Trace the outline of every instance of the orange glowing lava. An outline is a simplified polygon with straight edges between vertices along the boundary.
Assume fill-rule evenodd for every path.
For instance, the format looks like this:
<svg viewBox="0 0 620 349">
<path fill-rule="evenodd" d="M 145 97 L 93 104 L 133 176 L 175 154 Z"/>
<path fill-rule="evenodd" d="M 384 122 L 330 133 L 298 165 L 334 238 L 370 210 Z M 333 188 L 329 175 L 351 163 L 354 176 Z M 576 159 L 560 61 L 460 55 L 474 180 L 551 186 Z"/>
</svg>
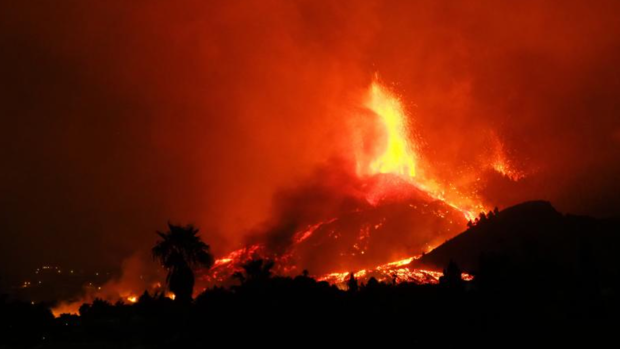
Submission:
<svg viewBox="0 0 620 349">
<path fill-rule="evenodd" d="M 379 117 L 384 128 L 385 138 L 384 150 L 381 153 L 370 165 L 370 174 L 383 173 L 390 173 L 405 177 L 414 177 L 416 174 L 416 157 L 408 137 L 407 118 L 400 100 L 390 94 L 388 90 L 375 81 L 371 85 L 367 102 L 366 107 L 371 110 Z"/>
<path fill-rule="evenodd" d="M 136 296 L 131 296 L 126 298 L 129 303 L 136 303 L 138 299 L 137 298 Z"/>
<path fill-rule="evenodd" d="M 419 257 L 412 257 L 378 266 L 373 269 L 365 269 L 353 273 L 355 278 L 364 281 L 372 277 L 381 282 L 401 283 L 402 282 L 411 282 L 419 284 L 439 284 L 439 279 L 443 276 L 442 272 L 428 270 L 408 268 L 408 265 L 415 259 L 420 258 Z M 346 288 L 346 283 L 350 276 L 351 272 L 335 272 L 319 277 L 318 281 L 326 281 L 332 284 L 336 285 L 340 288 Z M 466 273 L 462 273 L 461 278 L 465 281 L 473 281 L 473 276 Z"/>
<path fill-rule="evenodd" d="M 62 314 L 79 315 L 79 309 L 82 304 L 81 302 L 62 302 L 56 306 L 51 308 L 51 309 L 53 316 L 57 318 L 61 316 Z"/>
</svg>

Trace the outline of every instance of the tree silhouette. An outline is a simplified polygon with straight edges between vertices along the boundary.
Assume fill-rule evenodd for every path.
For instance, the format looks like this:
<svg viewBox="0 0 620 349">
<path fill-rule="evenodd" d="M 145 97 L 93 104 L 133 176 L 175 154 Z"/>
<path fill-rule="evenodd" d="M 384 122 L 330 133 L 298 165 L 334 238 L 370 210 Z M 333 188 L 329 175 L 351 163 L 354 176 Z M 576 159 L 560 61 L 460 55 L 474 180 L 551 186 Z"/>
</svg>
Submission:
<svg viewBox="0 0 620 349">
<path fill-rule="evenodd" d="M 213 265 L 214 261 L 213 257 L 210 253 L 209 246 L 202 241 L 198 235 L 198 230 L 193 225 L 181 226 L 175 225 L 168 223 L 169 230 L 166 233 L 156 232 L 161 238 L 152 249 L 153 257 L 161 263 L 168 271 L 167 279 L 168 287 L 176 296 L 175 300 L 182 302 L 191 302 L 194 283 L 194 277 L 193 268 L 200 266 L 209 268 Z"/>
<path fill-rule="evenodd" d="M 440 284 L 444 285 L 450 288 L 459 288 L 463 287 L 464 283 L 462 279 L 461 274 L 462 273 L 460 269 L 455 262 L 451 259 L 447 267 L 443 271 L 444 275 L 439 278 Z"/>
<path fill-rule="evenodd" d="M 271 270 L 274 266 L 274 262 L 272 261 L 260 259 L 253 259 L 255 260 L 250 260 L 241 266 L 243 267 L 245 273 L 235 272 L 232 277 L 238 279 L 242 284 L 246 282 L 258 282 L 267 280 L 272 276 Z"/>
<path fill-rule="evenodd" d="M 347 284 L 349 292 L 354 293 L 356 293 L 357 292 L 359 288 L 358 281 L 355 277 L 355 274 L 352 272 L 350 272 L 349 277 L 349 281 L 348 279 Z"/>
</svg>

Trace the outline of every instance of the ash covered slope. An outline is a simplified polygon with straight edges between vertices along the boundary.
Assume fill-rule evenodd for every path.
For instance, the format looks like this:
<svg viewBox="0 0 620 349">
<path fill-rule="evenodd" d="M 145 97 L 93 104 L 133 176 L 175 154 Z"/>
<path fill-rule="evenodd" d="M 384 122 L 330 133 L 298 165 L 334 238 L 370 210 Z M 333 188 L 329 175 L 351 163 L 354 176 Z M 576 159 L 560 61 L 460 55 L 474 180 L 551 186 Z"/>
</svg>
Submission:
<svg viewBox="0 0 620 349">
<path fill-rule="evenodd" d="M 520 204 L 506 209 L 480 222 L 466 231 L 443 244 L 413 263 L 415 267 L 443 268 L 452 258 L 464 271 L 474 273 L 479 272 L 481 259 L 499 261 L 513 269 L 535 271 L 542 273 L 558 273 L 569 276 L 577 276 L 585 273 L 614 278 L 620 274 L 620 225 L 617 221 L 597 219 L 589 217 L 560 214 L 549 202 L 533 201 Z"/>
</svg>

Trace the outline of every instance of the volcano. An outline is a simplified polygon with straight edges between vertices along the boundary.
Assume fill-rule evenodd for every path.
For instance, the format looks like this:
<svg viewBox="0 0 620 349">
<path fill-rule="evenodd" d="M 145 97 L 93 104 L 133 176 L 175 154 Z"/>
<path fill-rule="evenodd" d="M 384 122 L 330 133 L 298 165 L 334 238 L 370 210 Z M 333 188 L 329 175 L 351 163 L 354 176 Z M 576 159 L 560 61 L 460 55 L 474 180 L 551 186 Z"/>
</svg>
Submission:
<svg viewBox="0 0 620 349">
<path fill-rule="evenodd" d="M 350 273 L 366 278 L 373 276 L 381 280 L 425 282 L 436 282 L 439 274 L 428 271 L 408 270 L 401 267 L 441 243 L 464 230 L 468 221 L 485 208 L 472 190 L 464 190 L 451 183 L 445 183 L 431 176 L 432 172 L 412 141 L 409 119 L 400 99 L 376 80 L 370 87 L 358 120 L 353 123 L 359 127 L 351 132 L 361 137 L 352 145 L 354 156 L 335 158 L 298 186 L 282 192 L 275 197 L 272 218 L 257 230 L 246 246 L 216 261 L 215 266 L 199 278 L 207 285 L 223 283 L 249 259 L 269 259 L 275 262 L 274 271 L 280 275 L 295 275 L 306 271 L 321 280 L 340 284 Z"/>
<path fill-rule="evenodd" d="M 196 270 L 196 293 L 215 285 L 229 286 L 237 282 L 231 277 L 242 270 L 247 261 L 260 259 L 274 262 L 273 273 L 280 276 L 294 276 L 307 273 L 318 280 L 341 286 L 351 274 L 363 282 L 373 277 L 380 281 L 389 282 L 437 283 L 441 274 L 437 269 L 413 268 L 411 262 L 466 229 L 467 223 L 487 208 L 476 194 L 478 176 L 467 175 L 461 168 L 456 168 L 450 176 L 437 176 L 443 170 L 438 161 L 425 157 L 412 126 L 413 122 L 400 98 L 392 91 L 375 79 L 355 106 L 350 129 L 343 129 L 343 138 L 351 142 L 346 152 L 335 154 L 298 182 L 275 193 L 271 210 L 266 220 L 247 233 L 241 245 L 216 259 L 210 270 Z M 500 169 L 514 173 L 504 151 L 498 148 L 497 154 L 490 159 L 500 164 Z M 115 291 L 121 299 L 133 302 L 142 291 L 121 288 Z M 75 313 L 80 301 L 71 303 Z M 92 298 L 99 296 L 112 299 L 96 291 Z"/>
</svg>

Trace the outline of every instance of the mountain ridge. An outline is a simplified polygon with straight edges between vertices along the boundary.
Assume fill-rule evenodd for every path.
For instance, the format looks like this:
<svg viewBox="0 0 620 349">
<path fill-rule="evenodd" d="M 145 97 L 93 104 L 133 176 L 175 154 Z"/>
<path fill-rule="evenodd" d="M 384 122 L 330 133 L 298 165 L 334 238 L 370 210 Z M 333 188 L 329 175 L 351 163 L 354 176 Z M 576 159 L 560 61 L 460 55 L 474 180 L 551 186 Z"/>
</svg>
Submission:
<svg viewBox="0 0 620 349">
<path fill-rule="evenodd" d="M 447 241 L 411 264 L 412 268 L 426 268 L 440 270 L 452 260 L 464 271 L 476 275 L 480 270 L 480 261 L 487 257 L 493 256 L 501 259 L 516 269 L 535 270 L 537 267 L 575 276 L 583 273 L 587 270 L 591 272 L 620 275 L 620 265 L 616 257 L 620 255 L 620 224 L 615 220 L 559 213 L 548 201 L 528 201 L 485 216 L 470 226 L 467 230 Z"/>
</svg>

